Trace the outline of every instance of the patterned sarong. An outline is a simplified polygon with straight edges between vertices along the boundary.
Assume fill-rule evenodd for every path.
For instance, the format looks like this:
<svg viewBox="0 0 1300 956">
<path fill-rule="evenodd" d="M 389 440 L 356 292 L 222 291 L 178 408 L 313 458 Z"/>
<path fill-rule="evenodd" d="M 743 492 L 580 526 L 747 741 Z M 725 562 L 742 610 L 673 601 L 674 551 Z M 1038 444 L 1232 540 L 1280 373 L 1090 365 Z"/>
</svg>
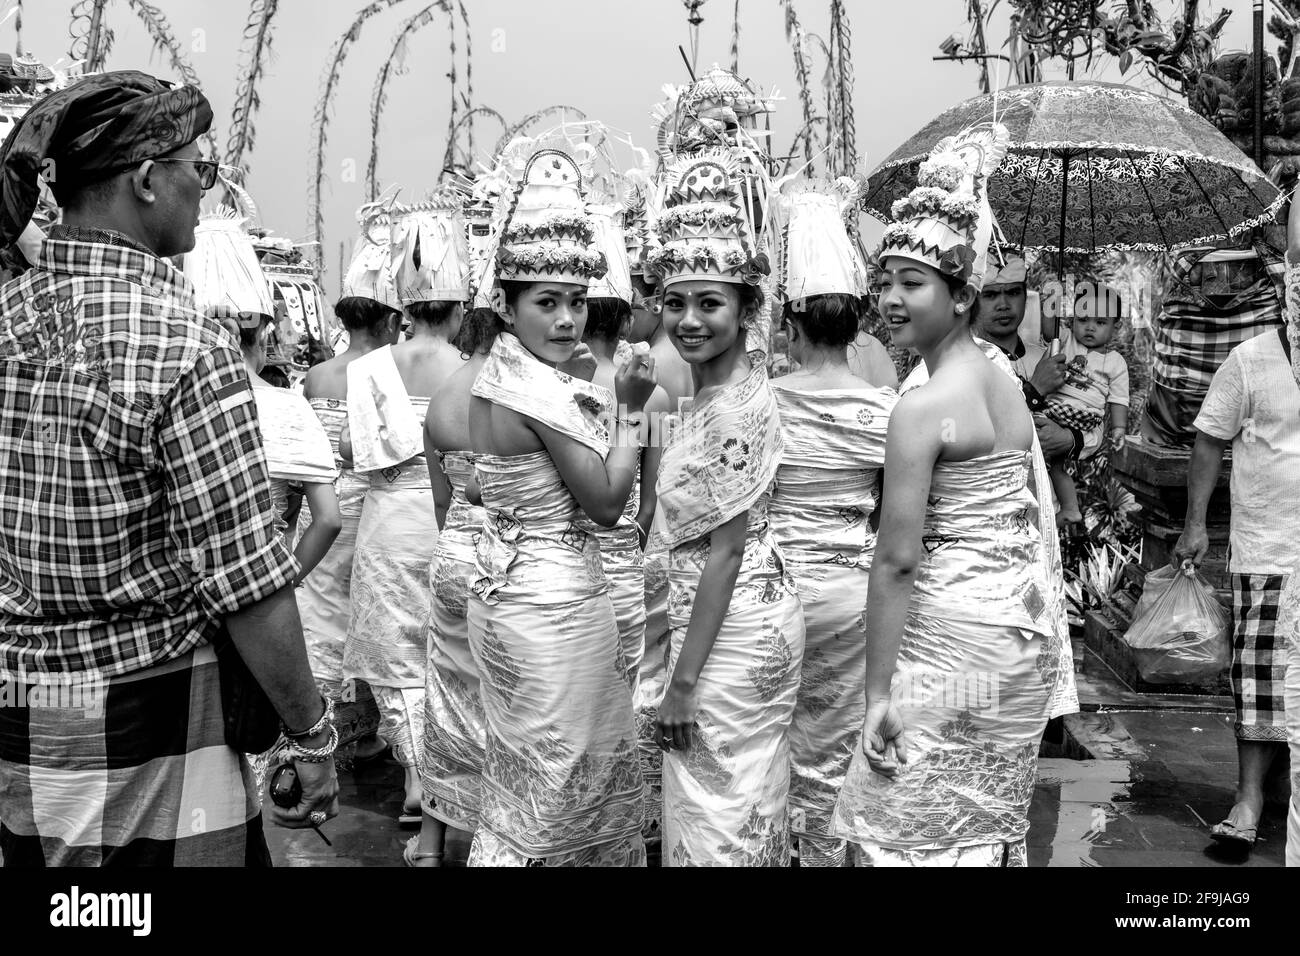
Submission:
<svg viewBox="0 0 1300 956">
<path fill-rule="evenodd" d="M 0 849 L 6 866 L 270 866 L 251 769 L 244 757 L 225 745 L 218 667 L 211 644 L 145 671 L 65 688 L 0 683 Z"/>
<path fill-rule="evenodd" d="M 1235 622 L 1230 676 L 1236 713 L 1235 733 L 1239 740 L 1286 742 L 1284 692 L 1287 646 L 1276 629 L 1282 592 L 1286 581 L 1286 575 L 1250 574 L 1232 574 L 1233 604 Z"/>
</svg>

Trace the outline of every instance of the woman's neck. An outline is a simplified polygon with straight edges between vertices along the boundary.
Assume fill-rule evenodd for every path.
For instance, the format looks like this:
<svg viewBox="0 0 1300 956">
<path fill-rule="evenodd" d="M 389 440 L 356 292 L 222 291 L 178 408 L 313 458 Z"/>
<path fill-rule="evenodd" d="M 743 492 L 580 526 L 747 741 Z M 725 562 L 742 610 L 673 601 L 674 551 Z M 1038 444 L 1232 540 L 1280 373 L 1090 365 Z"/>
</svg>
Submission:
<svg viewBox="0 0 1300 956">
<path fill-rule="evenodd" d="M 251 382 L 256 382 L 260 380 L 260 369 L 257 367 L 255 355 L 246 350 L 241 350 L 244 364 Z"/>
<path fill-rule="evenodd" d="M 425 344 L 436 342 L 449 343 L 448 328 L 446 323 L 435 325 L 421 321 L 413 321 L 410 328 L 410 336 L 407 341 Z"/>
<path fill-rule="evenodd" d="M 691 366 L 696 393 L 705 388 L 723 386 L 744 380 L 751 371 L 752 366 L 747 353 L 744 329 L 742 329 L 735 342 L 729 349 L 710 360 Z"/>
<path fill-rule="evenodd" d="M 661 320 L 656 326 L 647 339 L 647 343 L 653 347 L 658 345 L 667 339 L 667 333 Z"/>
<path fill-rule="evenodd" d="M 344 354 L 359 357 L 390 343 L 383 342 L 376 336 L 366 333 L 358 333 L 354 332 L 349 334 L 349 344 Z"/>
<path fill-rule="evenodd" d="M 964 323 L 955 328 L 941 340 L 928 348 L 918 349 L 931 377 L 946 364 L 966 360 L 975 355 L 984 355 L 972 338 L 970 326 Z"/>
<path fill-rule="evenodd" d="M 618 339 L 611 340 L 603 338 L 593 337 L 585 341 L 595 357 L 599 360 L 603 359 L 611 363 L 615 360 L 618 344 Z"/>
<path fill-rule="evenodd" d="M 798 372 L 813 375 L 831 373 L 850 373 L 846 347 L 817 346 L 811 347 L 805 346 L 798 362 Z"/>
</svg>

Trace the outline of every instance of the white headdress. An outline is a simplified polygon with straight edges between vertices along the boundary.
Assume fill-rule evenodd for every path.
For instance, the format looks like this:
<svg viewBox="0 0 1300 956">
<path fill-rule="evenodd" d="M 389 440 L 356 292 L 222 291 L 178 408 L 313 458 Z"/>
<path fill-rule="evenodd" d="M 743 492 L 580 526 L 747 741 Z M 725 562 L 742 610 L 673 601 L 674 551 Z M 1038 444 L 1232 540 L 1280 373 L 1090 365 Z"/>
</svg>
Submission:
<svg viewBox="0 0 1300 956">
<path fill-rule="evenodd" d="M 859 296 L 865 287 L 863 265 L 847 229 L 846 216 L 856 208 L 860 186 L 851 179 L 843 177 L 833 183 L 824 179 L 797 178 L 785 182 L 773 198 L 772 215 L 781 239 L 778 294 L 786 302 L 818 295 L 838 293 Z"/>
<path fill-rule="evenodd" d="M 588 288 L 588 298 L 618 298 L 630 304 L 632 300 L 632 291 L 627 244 L 621 219 L 622 213 L 621 206 L 604 203 L 594 203 L 588 206 L 588 214 L 593 226 L 595 237 L 595 247 L 604 254 L 607 270 L 603 276 L 592 279 Z"/>
<path fill-rule="evenodd" d="M 393 279 L 398 299 L 402 305 L 425 301 L 466 301 L 470 294 L 470 269 L 468 244 L 462 196 L 444 188 L 428 200 L 412 206 L 395 204 L 391 211 L 392 221 L 390 245 Z"/>
<path fill-rule="evenodd" d="M 275 312 L 270 286 L 254 252 L 253 239 L 244 229 L 246 220 L 227 206 L 202 215 L 195 229 L 195 246 L 184 258 L 183 271 L 195 288 L 198 308 L 213 318 L 231 317 L 249 325 L 260 324 L 262 316 L 274 316 Z"/>
<path fill-rule="evenodd" d="M 392 258 L 392 228 L 391 199 L 363 204 L 356 214 L 361 228 L 352 259 L 343 282 L 343 297 L 354 296 L 371 299 L 397 310 L 402 308 L 398 297 Z"/>
</svg>

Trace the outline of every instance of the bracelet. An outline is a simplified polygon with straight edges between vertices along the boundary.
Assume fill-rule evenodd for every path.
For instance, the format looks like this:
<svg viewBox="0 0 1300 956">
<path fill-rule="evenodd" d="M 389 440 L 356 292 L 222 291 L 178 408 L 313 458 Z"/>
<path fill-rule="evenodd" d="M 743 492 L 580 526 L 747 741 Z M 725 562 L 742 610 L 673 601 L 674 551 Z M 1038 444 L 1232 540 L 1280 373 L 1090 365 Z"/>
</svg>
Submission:
<svg viewBox="0 0 1300 956">
<path fill-rule="evenodd" d="M 305 748 L 293 740 L 287 740 L 287 748 L 290 759 L 297 762 L 310 763 L 323 763 L 331 759 L 339 743 L 339 733 L 337 728 L 332 722 L 329 726 L 329 736 L 327 742 L 323 747 L 315 748 Z"/>
<path fill-rule="evenodd" d="M 285 737 L 290 740 L 294 739 L 314 736 L 322 732 L 326 726 L 332 724 L 334 717 L 334 699 L 322 695 L 321 698 L 324 708 L 322 715 L 311 727 L 304 731 L 298 732 L 290 731 L 282 721 L 281 728 Z"/>
</svg>

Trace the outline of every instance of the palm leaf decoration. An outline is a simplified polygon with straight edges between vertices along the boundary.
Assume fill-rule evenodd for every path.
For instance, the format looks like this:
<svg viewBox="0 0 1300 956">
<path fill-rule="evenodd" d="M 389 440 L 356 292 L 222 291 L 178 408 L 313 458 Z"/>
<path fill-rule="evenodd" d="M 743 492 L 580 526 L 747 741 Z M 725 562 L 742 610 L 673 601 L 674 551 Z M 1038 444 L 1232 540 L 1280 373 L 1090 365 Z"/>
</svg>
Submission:
<svg viewBox="0 0 1300 956">
<path fill-rule="evenodd" d="M 313 119 L 312 160 L 313 174 L 309 181 L 309 229 L 319 248 L 324 248 L 324 225 L 322 209 L 322 187 L 325 180 L 324 162 L 331 106 L 340 80 L 343 64 L 352 45 L 359 37 L 366 20 L 394 6 L 404 0 L 374 0 L 357 14 L 350 26 L 333 45 L 328 64 L 322 79 L 321 93 L 316 106 Z M 325 265 L 323 258 L 318 262 L 318 268 L 324 275 Z"/>
<path fill-rule="evenodd" d="M 72 40 L 69 50 L 69 58 L 74 61 L 83 61 L 85 71 L 101 70 L 112 41 L 112 34 L 104 23 L 104 11 L 108 0 L 78 0 L 72 6 L 69 32 Z"/>
<path fill-rule="evenodd" d="M 227 165 L 243 168 L 243 158 L 246 152 L 251 154 L 255 137 L 254 115 L 261 105 L 257 87 L 271 53 L 272 34 L 271 25 L 279 6 L 279 0 L 252 0 L 243 37 L 243 47 L 240 60 L 240 72 L 227 142 L 225 161 Z"/>
<path fill-rule="evenodd" d="M 566 105 L 552 105 L 530 114 L 506 129 L 493 148 L 493 155 L 499 155 L 512 140 L 521 135 L 538 122 L 543 119 L 556 114 L 560 121 L 571 120 L 587 120 L 587 114 L 578 108 Z"/>
<path fill-rule="evenodd" d="M 733 14 L 733 22 L 731 44 L 731 72 L 739 74 L 739 49 L 740 29 L 739 18 L 740 0 L 735 0 Z"/>
<path fill-rule="evenodd" d="M 853 89 L 853 71 L 851 49 L 851 33 L 843 0 L 832 0 L 828 66 L 826 76 L 829 104 L 829 127 L 834 146 L 830 155 L 830 172 L 834 175 L 852 175 L 856 166 L 855 127 L 852 99 Z"/>
<path fill-rule="evenodd" d="M 458 118 L 448 138 L 447 150 L 444 160 L 444 168 L 469 170 L 473 161 L 473 140 L 471 131 L 473 120 L 479 116 L 490 116 L 498 121 L 503 131 L 507 131 L 510 125 L 501 113 L 489 106 L 477 106 L 469 109 Z M 457 147 L 462 130 L 466 131 L 466 146 L 457 157 Z"/>
<path fill-rule="evenodd" d="M 805 163 L 811 166 L 813 155 L 813 143 L 810 130 L 814 121 L 813 93 L 811 87 L 811 65 L 807 54 L 805 34 L 799 20 L 792 0 L 780 0 L 785 16 L 784 22 L 786 39 L 790 42 L 794 58 L 796 79 L 799 89 L 799 96 L 803 117 L 803 129 L 809 131 L 809 135 L 797 137 L 796 143 L 802 138 Z"/>
<path fill-rule="evenodd" d="M 371 147 L 367 169 L 368 197 L 373 201 L 378 195 L 377 171 L 382 114 L 387 102 L 387 86 L 392 76 L 406 72 L 407 43 L 412 35 L 435 20 L 438 14 L 452 15 L 450 0 L 436 0 L 406 21 L 396 34 L 389 54 L 379 72 L 372 96 L 370 113 L 371 123 Z M 450 20 L 451 31 L 451 46 L 452 114 L 450 125 L 454 128 L 456 119 L 455 74 L 455 19 Z"/>
</svg>

